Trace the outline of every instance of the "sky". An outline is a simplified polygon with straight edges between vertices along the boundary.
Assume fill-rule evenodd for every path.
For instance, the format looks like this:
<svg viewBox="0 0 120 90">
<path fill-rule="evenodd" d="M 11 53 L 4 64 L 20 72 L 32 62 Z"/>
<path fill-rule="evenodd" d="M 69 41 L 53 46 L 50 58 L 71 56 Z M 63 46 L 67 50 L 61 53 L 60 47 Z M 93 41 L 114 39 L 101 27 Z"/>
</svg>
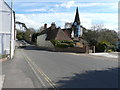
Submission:
<svg viewBox="0 0 120 90">
<path fill-rule="evenodd" d="M 38 29 L 46 23 L 50 26 L 52 22 L 55 22 L 58 27 L 59 25 L 62 29 L 64 26 L 65 22 L 73 22 L 75 17 L 76 8 L 77 6 L 79 10 L 80 22 L 81 20 L 81 25 L 87 28 L 88 29 L 90 29 L 93 25 L 98 24 L 102 24 L 103 26 L 103 28 L 107 28 L 113 30 L 118 30 L 118 0 L 81 0 L 13 0 L 13 10 L 15 11 L 16 15 L 16 21 L 19 21 L 25 23 L 29 28 L 31 27 L 37 29 Z M 10 6 L 10 0 L 5 0 L 6 1 Z"/>
</svg>

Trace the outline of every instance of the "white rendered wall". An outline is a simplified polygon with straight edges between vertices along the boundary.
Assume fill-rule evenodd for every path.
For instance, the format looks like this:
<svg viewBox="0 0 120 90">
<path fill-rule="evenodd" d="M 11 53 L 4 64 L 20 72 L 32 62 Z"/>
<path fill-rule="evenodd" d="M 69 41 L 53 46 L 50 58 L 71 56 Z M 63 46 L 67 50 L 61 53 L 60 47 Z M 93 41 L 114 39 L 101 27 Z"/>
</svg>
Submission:
<svg viewBox="0 0 120 90">
<path fill-rule="evenodd" d="M 8 6 L 8 4 L 7 6 L 3 0 L 0 0 L 0 54 L 3 54 L 1 55 L 6 54 L 11 54 L 11 59 L 12 58 L 14 54 L 15 44 L 14 33 L 15 35 L 14 30 L 14 16 L 13 12 Z M 11 42 L 10 41 L 11 38 Z M 9 44 L 11 43 L 11 45 Z M 11 48 L 9 47 L 11 46 Z M 11 53 L 10 52 L 11 50 Z"/>
</svg>

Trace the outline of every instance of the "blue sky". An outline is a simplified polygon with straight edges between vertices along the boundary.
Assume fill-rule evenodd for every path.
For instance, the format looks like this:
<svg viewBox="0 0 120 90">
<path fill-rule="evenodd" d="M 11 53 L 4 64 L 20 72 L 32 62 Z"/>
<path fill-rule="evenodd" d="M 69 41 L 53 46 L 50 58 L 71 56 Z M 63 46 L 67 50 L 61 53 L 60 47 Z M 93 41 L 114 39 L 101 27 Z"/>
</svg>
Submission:
<svg viewBox="0 0 120 90">
<path fill-rule="evenodd" d="M 73 22 L 74 20 L 75 12 L 77 5 L 79 9 L 80 20 L 81 18 L 81 23 L 84 27 L 89 28 L 90 28 L 95 24 L 103 24 L 105 29 L 106 28 L 117 30 L 118 26 L 118 0 L 99 0 L 101 1 L 95 0 L 59 0 L 61 1 L 53 0 L 18 0 L 14 0 L 13 3 L 13 8 L 16 13 L 16 20 L 23 22 L 29 27 L 33 27 L 33 28 L 37 29 L 44 25 L 44 23 L 47 23 L 49 27 L 52 22 L 56 22 L 57 26 L 64 27 L 64 23 L 67 22 Z M 9 3 L 10 0 L 5 0 Z"/>
</svg>

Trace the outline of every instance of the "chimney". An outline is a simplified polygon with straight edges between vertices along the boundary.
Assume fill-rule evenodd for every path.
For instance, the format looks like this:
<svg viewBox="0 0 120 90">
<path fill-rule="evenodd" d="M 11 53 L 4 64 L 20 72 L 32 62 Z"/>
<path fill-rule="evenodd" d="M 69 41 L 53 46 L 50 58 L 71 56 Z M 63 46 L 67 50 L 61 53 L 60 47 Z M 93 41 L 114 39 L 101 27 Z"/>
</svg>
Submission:
<svg viewBox="0 0 120 90">
<path fill-rule="evenodd" d="M 51 29 L 55 29 L 56 27 L 56 25 L 54 21 L 51 25 Z"/>
<path fill-rule="evenodd" d="M 47 24 L 44 24 L 44 29 L 47 29 Z"/>
</svg>

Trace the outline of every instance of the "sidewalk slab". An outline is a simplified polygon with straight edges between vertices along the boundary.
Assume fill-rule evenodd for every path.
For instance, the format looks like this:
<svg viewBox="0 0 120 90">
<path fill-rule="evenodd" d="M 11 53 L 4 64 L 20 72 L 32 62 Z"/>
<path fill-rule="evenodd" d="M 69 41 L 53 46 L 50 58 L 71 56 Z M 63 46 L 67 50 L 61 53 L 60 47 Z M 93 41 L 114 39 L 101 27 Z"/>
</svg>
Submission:
<svg viewBox="0 0 120 90">
<path fill-rule="evenodd" d="M 89 53 L 90 55 L 101 56 L 111 58 L 118 58 L 118 55 L 116 55 L 108 53 Z"/>
<path fill-rule="evenodd" d="M 2 90 L 3 85 L 5 77 L 5 75 L 0 75 L 0 90 Z"/>
<path fill-rule="evenodd" d="M 2 62 L 2 73 L 5 74 L 5 78 L 3 86 L 3 88 L 34 88 L 33 77 L 34 77 L 31 69 L 27 63 L 24 58 L 21 54 L 21 50 L 16 50 L 16 52 L 14 58 L 11 60 L 7 60 L 9 61 Z"/>
</svg>

